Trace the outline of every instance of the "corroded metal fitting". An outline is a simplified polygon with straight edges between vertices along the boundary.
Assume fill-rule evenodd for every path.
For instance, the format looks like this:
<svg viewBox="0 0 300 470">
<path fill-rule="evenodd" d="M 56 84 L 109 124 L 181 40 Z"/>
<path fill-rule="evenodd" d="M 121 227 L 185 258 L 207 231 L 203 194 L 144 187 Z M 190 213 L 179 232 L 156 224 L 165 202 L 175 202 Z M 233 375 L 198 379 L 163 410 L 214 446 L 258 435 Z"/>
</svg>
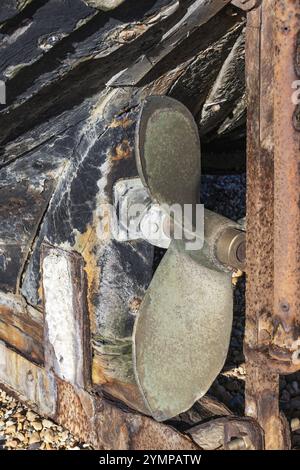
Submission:
<svg viewBox="0 0 300 470">
<path fill-rule="evenodd" d="M 299 418 L 296 418 L 292 419 L 290 425 L 292 433 L 293 432 L 300 430 L 300 420 Z"/>
<path fill-rule="evenodd" d="M 225 265 L 230 266 L 241 271 L 245 271 L 246 257 L 246 233 L 242 231 L 230 227 L 223 232 L 219 239 L 217 243 L 216 250 L 216 254 L 218 259 L 221 263 Z"/>
<path fill-rule="evenodd" d="M 247 436 L 243 436 L 243 437 L 236 438 L 230 441 L 227 445 L 228 450 L 247 450 L 249 449 L 251 445 L 251 441 L 250 440 Z"/>
</svg>

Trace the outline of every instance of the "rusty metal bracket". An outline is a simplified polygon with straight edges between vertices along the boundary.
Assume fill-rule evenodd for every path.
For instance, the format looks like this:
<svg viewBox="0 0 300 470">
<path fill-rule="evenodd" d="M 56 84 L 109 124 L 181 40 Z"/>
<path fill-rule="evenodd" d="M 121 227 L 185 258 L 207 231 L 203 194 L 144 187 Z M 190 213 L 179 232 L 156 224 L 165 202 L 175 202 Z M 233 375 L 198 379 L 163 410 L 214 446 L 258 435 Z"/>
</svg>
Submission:
<svg viewBox="0 0 300 470">
<path fill-rule="evenodd" d="M 242 9 L 244 11 L 248 12 L 253 10 L 261 5 L 262 0 L 232 0 L 232 2 L 231 3 L 238 8 Z"/>
<path fill-rule="evenodd" d="M 294 125 L 294 118 L 297 107 L 292 98 L 294 86 L 299 80 L 297 64 L 300 23 L 300 3 L 292 0 L 269 0 L 248 15 L 246 49 L 248 101 L 248 129 L 247 246 L 247 300 L 246 327 L 244 349 L 247 367 L 246 384 L 246 414 L 256 419 L 265 431 L 266 449 L 285 449 L 290 446 L 289 427 L 279 408 L 279 374 L 287 375 L 300 370 L 300 325 L 299 308 L 300 228 L 299 195 L 300 180 L 299 167 L 299 132 Z"/>
</svg>

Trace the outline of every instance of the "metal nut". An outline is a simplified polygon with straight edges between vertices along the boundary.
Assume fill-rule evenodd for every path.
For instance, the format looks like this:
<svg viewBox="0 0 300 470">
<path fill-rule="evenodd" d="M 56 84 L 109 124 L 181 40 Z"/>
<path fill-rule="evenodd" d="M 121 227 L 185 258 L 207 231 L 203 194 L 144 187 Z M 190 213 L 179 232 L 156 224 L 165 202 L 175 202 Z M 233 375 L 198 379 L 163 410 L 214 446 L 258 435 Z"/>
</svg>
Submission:
<svg viewBox="0 0 300 470">
<path fill-rule="evenodd" d="M 241 438 L 236 438 L 231 440 L 227 445 L 228 450 L 245 450 L 249 449 L 250 445 L 250 443 L 249 439 L 246 438 L 248 437 L 239 437 Z"/>
<path fill-rule="evenodd" d="M 300 430 L 300 420 L 299 418 L 295 418 L 293 419 L 292 419 L 290 423 L 291 431 L 294 432 L 298 430 Z"/>
<path fill-rule="evenodd" d="M 246 233 L 242 231 L 238 230 L 234 228 L 229 228 L 223 232 L 219 239 L 217 243 L 216 251 L 216 255 L 219 261 L 224 265 L 232 267 L 241 271 L 245 271 L 246 257 Z"/>
</svg>

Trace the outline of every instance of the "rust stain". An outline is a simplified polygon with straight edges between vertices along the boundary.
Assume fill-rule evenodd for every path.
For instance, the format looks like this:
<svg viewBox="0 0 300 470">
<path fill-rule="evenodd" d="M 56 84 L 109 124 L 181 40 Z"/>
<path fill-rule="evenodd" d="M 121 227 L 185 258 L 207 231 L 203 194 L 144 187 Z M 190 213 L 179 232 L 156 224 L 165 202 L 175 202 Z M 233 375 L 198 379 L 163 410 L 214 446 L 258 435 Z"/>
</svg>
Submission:
<svg viewBox="0 0 300 470">
<path fill-rule="evenodd" d="M 96 448 L 101 449 L 97 441 L 93 424 L 94 413 L 93 404 L 91 403 L 84 404 L 84 400 L 92 401 L 92 397 L 83 391 L 77 390 L 71 385 L 58 379 L 57 382 L 57 407 L 56 420 L 62 425 L 67 427 L 75 435 L 87 442 L 91 442 Z"/>
<path fill-rule="evenodd" d="M 138 419 L 136 419 L 137 422 L 132 423 L 130 427 L 130 439 L 129 448 L 137 450 L 170 450 L 174 449 L 179 450 L 199 450 L 199 446 L 183 435 L 168 426 L 150 419 L 139 420 L 141 425 L 138 425 Z"/>
<path fill-rule="evenodd" d="M 94 384 L 101 385 L 106 384 L 112 382 L 112 378 L 108 377 L 105 372 L 105 365 L 100 356 L 99 355 L 95 355 L 92 362 L 92 381 Z"/>
<path fill-rule="evenodd" d="M 36 410 L 45 416 L 50 416 L 55 421 L 69 429 L 73 434 L 83 441 L 91 443 L 95 449 L 118 450 L 130 449 L 135 450 L 139 449 L 144 450 L 148 449 L 159 450 L 199 450 L 198 446 L 187 436 L 167 425 L 159 423 L 148 417 L 127 410 L 123 411 L 118 405 L 96 394 L 94 390 L 91 394 L 80 388 L 63 381 L 56 377 L 54 382 L 49 372 L 32 364 L 21 356 L 3 346 L 6 356 L 7 363 L 11 370 L 9 377 L 2 378 L 8 386 L 10 391 L 20 394 L 20 399 L 32 402 L 36 405 Z M 41 398 L 47 401 L 47 407 Z M 37 384 L 33 390 L 32 383 Z"/>
<path fill-rule="evenodd" d="M 290 447 L 288 427 L 280 414 L 279 403 L 279 373 L 287 374 L 299 369 L 297 352 L 300 329 L 299 307 L 300 231 L 299 193 L 300 182 L 299 165 L 299 135 L 294 127 L 295 107 L 291 99 L 293 81 L 297 79 L 295 60 L 300 24 L 300 3 L 293 0 L 271 0 L 263 3 L 259 9 L 249 14 L 248 19 L 246 56 L 247 68 L 248 110 L 248 154 L 247 211 L 249 224 L 247 224 L 247 298 L 246 329 L 244 350 L 247 361 L 246 392 L 246 414 L 258 420 L 265 432 L 266 449 L 284 449 Z"/>
<path fill-rule="evenodd" d="M 295 55 L 295 72 L 298 78 L 300 78 L 300 31 L 298 31 L 297 36 L 296 48 Z"/>
<path fill-rule="evenodd" d="M 40 300 L 43 306 L 44 304 L 44 293 L 42 281 L 42 278 L 40 278 L 37 291 L 38 293 L 38 297 Z"/>
<path fill-rule="evenodd" d="M 199 450 L 199 448 L 189 437 L 166 425 L 156 422 L 152 419 L 145 416 L 126 411 L 122 411 L 120 408 L 97 395 L 91 395 L 86 392 L 58 379 L 57 382 L 57 410 L 55 420 L 64 426 L 81 439 L 87 442 L 91 442 L 95 449 L 105 449 L 124 450 L 128 449 L 137 450 L 145 450 L 149 449 L 158 450 Z"/>
<path fill-rule="evenodd" d="M 122 42 L 130 42 L 136 38 L 137 36 L 137 32 L 133 30 L 125 30 L 120 33 L 119 38 Z"/>
<path fill-rule="evenodd" d="M 299 299 L 300 279 L 299 275 L 300 265 L 300 215 L 298 202 L 299 198 L 300 177 L 299 170 L 299 126 L 294 126 L 294 119 L 300 108 L 296 109 L 291 99 L 291 90 L 293 82 L 297 79 L 297 61 L 298 39 L 300 28 L 300 8 L 299 3 L 292 0 L 281 1 L 277 0 L 275 4 L 275 33 L 276 59 L 274 65 L 275 80 L 274 85 L 274 138 L 275 142 L 274 155 L 274 314 L 275 319 L 280 323 L 277 329 L 273 340 L 277 348 L 277 354 L 280 347 L 287 356 L 290 365 L 293 361 L 293 354 L 292 345 L 299 336 L 300 330 L 300 318 L 299 314 L 300 304 Z M 270 354 L 274 354 L 273 349 Z"/>
<path fill-rule="evenodd" d="M 112 161 L 119 161 L 128 159 L 132 157 L 132 149 L 128 140 L 126 139 L 117 145 L 116 145 L 111 154 L 110 157 Z"/>
<path fill-rule="evenodd" d="M 24 356 L 30 360 L 39 364 L 43 363 L 44 358 L 43 343 L 43 326 L 33 321 L 25 312 L 21 313 L 17 313 L 6 306 L 0 305 L 0 339 L 18 351 Z"/>
<path fill-rule="evenodd" d="M 90 323 L 91 333 L 96 333 L 96 317 L 94 311 L 94 297 L 99 287 L 100 277 L 100 269 L 97 260 L 97 252 L 96 248 L 99 242 L 97 235 L 96 226 L 93 224 L 89 225 L 86 231 L 82 234 L 77 234 L 76 241 L 74 248 L 77 251 L 82 255 L 85 263 L 84 268 L 87 278 L 87 300 Z"/>
<path fill-rule="evenodd" d="M 135 297 L 131 299 L 129 303 L 129 307 L 132 313 L 132 314 L 136 315 L 138 313 L 140 306 L 142 302 L 142 299 L 137 297 Z"/>
<path fill-rule="evenodd" d="M 91 333 L 97 332 L 94 299 L 95 295 L 99 292 L 100 286 L 101 271 L 98 262 L 99 250 L 102 244 L 105 245 L 111 236 L 111 214 L 109 206 L 106 204 L 101 204 L 101 215 L 96 210 L 93 216 L 93 220 L 84 233 L 77 233 L 74 249 L 82 255 L 85 263 L 84 270 L 87 277 L 87 298 L 91 329 Z M 101 225 L 101 233 L 99 233 L 100 227 Z"/>
<path fill-rule="evenodd" d="M 118 40 L 122 43 L 126 43 L 131 42 L 137 38 L 141 35 L 150 27 L 144 24 L 137 24 L 133 26 L 135 27 L 126 28 L 121 31 L 118 36 Z"/>
<path fill-rule="evenodd" d="M 129 406 L 129 407 L 137 410 L 144 414 L 149 414 L 137 385 L 136 383 L 130 383 L 128 379 L 120 380 L 108 375 L 112 371 L 107 371 L 107 364 L 99 354 L 94 354 L 92 365 L 92 383 L 103 392 L 104 391 L 115 399 Z"/>
<path fill-rule="evenodd" d="M 109 127 L 112 128 L 116 128 L 123 127 L 121 128 L 126 129 L 129 128 L 133 123 L 134 125 L 134 121 L 131 119 L 126 115 L 122 117 L 116 117 L 112 122 Z"/>
</svg>

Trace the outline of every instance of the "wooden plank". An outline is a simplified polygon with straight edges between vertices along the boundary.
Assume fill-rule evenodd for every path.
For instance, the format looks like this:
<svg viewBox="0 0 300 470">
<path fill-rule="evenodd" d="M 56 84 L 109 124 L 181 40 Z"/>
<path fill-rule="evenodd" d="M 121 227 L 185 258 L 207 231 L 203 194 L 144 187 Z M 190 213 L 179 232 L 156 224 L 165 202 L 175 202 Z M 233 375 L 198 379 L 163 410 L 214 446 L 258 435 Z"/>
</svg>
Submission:
<svg viewBox="0 0 300 470">
<path fill-rule="evenodd" d="M 93 397 L 87 393 L 64 382 L 58 380 L 58 397 L 57 395 L 58 406 L 56 420 L 76 435 L 78 435 L 84 440 L 92 443 L 96 449 L 115 450 L 198 450 L 200 449 L 188 436 L 181 433 L 169 426 L 155 421 L 145 416 L 122 410 L 115 405 L 100 397 Z"/>
<path fill-rule="evenodd" d="M 22 400 L 29 403 L 40 414 L 51 418 L 55 421 L 68 429 L 82 441 L 89 442 L 97 449 L 113 450 L 199 450 L 198 446 L 186 435 L 167 425 L 155 422 L 153 419 L 122 409 L 112 402 L 94 394 L 90 394 L 82 389 L 57 378 L 50 372 L 35 365 L 0 343 L 0 380 L 1 386 L 14 393 Z"/>
<path fill-rule="evenodd" d="M 2 28 L 2 47 L 0 53 L 0 77 L 6 84 L 7 105 L 2 107 L 0 114 L 1 130 L 1 142 L 4 147 L 12 140 L 47 121 L 49 134 L 51 127 L 56 127 L 56 135 L 59 123 L 56 118 L 66 109 L 70 111 L 104 88 L 108 80 L 123 69 L 141 53 L 141 48 L 158 42 L 162 26 L 168 27 L 168 13 L 163 15 L 165 8 L 170 4 L 170 0 L 156 0 L 150 4 L 139 2 L 134 9 L 125 2 L 114 16 L 88 7 L 82 0 L 73 0 L 71 9 L 68 1 L 62 3 L 58 0 L 49 0 L 40 6 L 28 20 L 27 28 L 21 26 L 19 31 Z M 171 23 L 176 22 L 178 15 L 172 16 Z M 37 133 L 38 140 L 46 137 Z M 62 119 L 60 126 L 66 126 Z M 52 118 L 52 126 L 48 125 Z"/>
<path fill-rule="evenodd" d="M 244 93 L 243 86 L 237 88 L 237 82 L 242 84 L 245 78 L 245 59 L 244 55 L 245 49 L 245 38 L 244 31 L 242 31 L 235 42 L 218 75 L 202 109 L 200 126 L 202 135 L 212 131 L 217 125 L 222 123 L 232 111 L 232 110 L 241 99 Z"/>
<path fill-rule="evenodd" d="M 151 56 L 151 64 L 145 79 L 147 83 L 160 78 L 164 83 L 163 75 L 178 67 L 188 68 L 191 61 L 190 73 L 195 77 L 194 82 L 186 76 L 184 89 L 190 104 L 195 102 L 202 103 L 232 44 L 234 27 L 242 26 L 244 19 L 236 10 L 231 11 L 229 7 L 200 27 L 195 23 L 193 31 L 186 35 L 180 26 L 188 8 L 193 9 L 202 2 L 189 0 L 179 5 L 175 0 L 157 0 L 151 4 L 140 2 L 134 8 L 127 2 L 120 6 L 117 14 L 95 10 L 89 7 L 81 0 L 74 0 L 71 10 L 65 1 L 61 9 L 59 0 L 49 0 L 38 4 L 28 17 L 23 18 L 22 22 L 11 27 L 4 25 L 0 31 L 1 48 L 0 53 L 0 77 L 7 85 L 7 106 L 0 106 L 1 146 L 2 162 L 7 162 L 64 131 L 88 116 L 88 110 L 94 105 L 93 96 L 105 89 L 107 83 L 118 85 L 118 80 L 113 80 L 123 69 L 128 69 L 138 86 L 143 86 L 139 79 L 139 69 L 134 73 L 134 65 L 147 51 Z M 167 92 L 177 80 L 174 73 L 172 82 L 166 78 Z M 224 4 L 224 0 L 215 3 L 215 14 Z M 176 31 L 176 44 L 167 36 Z M 205 78 L 205 97 L 199 87 Z M 245 85 L 236 81 L 236 90 L 243 89 Z M 194 60 L 202 50 L 202 57 L 193 65 Z M 166 39 L 172 47 L 165 51 Z M 210 1 L 207 7 L 210 12 L 208 20 L 212 14 Z M 160 57 L 162 49 L 165 53 Z M 162 29 L 167 33 L 162 35 Z"/>
<path fill-rule="evenodd" d="M 39 311 L 27 306 L 22 297 L 0 294 L 0 339 L 28 359 L 38 364 L 43 364 L 44 358 L 44 351 L 43 322 L 42 315 Z"/>
<path fill-rule="evenodd" d="M 19 14 L 22 10 L 33 2 L 33 0 L 2 0 L 0 4 L 0 23 L 8 20 L 14 17 Z"/>
<path fill-rule="evenodd" d="M 71 147 L 67 153 L 63 145 L 63 137 L 56 143 L 51 142 L 34 152 L 25 156 L 21 162 L 17 160 L 10 165 L 0 169 L 1 184 L 0 189 L 0 290 L 18 293 L 22 282 L 22 274 L 38 233 L 58 178 L 62 171 L 67 160 L 68 152 L 71 153 Z M 68 138 L 71 146 L 71 137 Z"/>
<path fill-rule="evenodd" d="M 137 176 L 134 151 L 136 123 L 142 98 L 159 89 L 162 93 L 186 91 L 181 100 L 197 103 L 195 113 L 199 109 L 231 48 L 239 36 L 245 19 L 228 8 L 211 18 L 224 2 L 218 2 L 217 10 L 213 10 L 209 1 L 208 23 L 199 27 L 191 16 L 194 7 L 204 6 L 205 2 L 188 0 L 180 3 L 164 0 L 141 2 L 133 9 L 132 2 L 126 2 L 111 14 L 89 9 L 81 0 L 74 1 L 74 10 L 60 9 L 58 0 L 48 0 L 37 4 L 31 19 L 26 17 L 28 9 L 23 12 L 28 21 L 21 25 L 19 15 L 13 24 L 6 22 L 1 30 L 3 59 L 2 72 L 11 93 L 7 106 L 2 109 L 0 118 L 2 145 L 1 175 L 3 183 L 3 204 L 0 211 L 0 235 L 3 241 L 4 256 L 13 258 L 11 270 L 0 253 L 0 288 L 22 294 L 27 303 L 38 308 L 42 306 L 40 262 L 42 242 L 70 253 L 76 252 L 82 256 L 87 283 L 87 298 L 93 357 L 94 385 L 130 406 L 142 409 L 138 395 L 134 393 L 136 385 L 132 371 L 131 336 L 136 313 L 136 306 L 142 300 L 151 279 L 153 249 L 144 241 L 120 244 L 111 239 L 111 220 L 107 213 L 113 200 L 113 186 L 119 179 Z M 134 74 L 136 61 L 148 51 L 155 60 L 139 83 L 139 70 Z M 137 87 L 119 87 L 112 79 L 125 68 L 134 76 Z M 192 34 L 186 36 L 186 29 L 181 29 L 187 14 L 192 22 Z M 49 28 L 53 29 L 55 38 L 48 43 Z M 175 49 L 171 48 L 173 31 L 176 33 Z M 198 88 L 204 75 L 208 77 L 203 88 Z M 20 44 L 25 41 L 22 51 Z"/>
<path fill-rule="evenodd" d="M 43 415 L 51 417 L 55 417 L 56 407 L 56 399 L 57 389 L 54 376 L 52 374 L 46 373 L 45 369 L 34 364 L 22 356 L 13 351 L 0 342 L 0 383 L 5 387 L 11 390 L 23 400 L 29 402 L 34 407 Z"/>
</svg>

